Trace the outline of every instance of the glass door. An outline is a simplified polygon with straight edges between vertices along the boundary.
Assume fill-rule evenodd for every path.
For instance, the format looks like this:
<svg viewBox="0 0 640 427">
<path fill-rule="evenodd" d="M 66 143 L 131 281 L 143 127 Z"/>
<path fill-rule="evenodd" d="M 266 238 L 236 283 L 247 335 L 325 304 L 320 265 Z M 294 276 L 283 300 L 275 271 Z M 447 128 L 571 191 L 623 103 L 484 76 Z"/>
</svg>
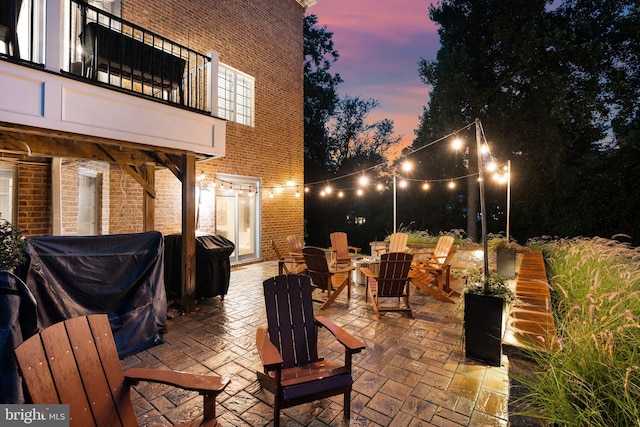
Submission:
<svg viewBox="0 0 640 427">
<path fill-rule="evenodd" d="M 259 180 L 255 178 L 249 179 L 245 177 L 229 176 L 215 176 L 218 182 L 216 194 L 216 234 L 231 240 L 235 245 L 235 249 L 230 258 L 231 262 L 238 262 L 259 258 L 259 197 Z"/>
</svg>

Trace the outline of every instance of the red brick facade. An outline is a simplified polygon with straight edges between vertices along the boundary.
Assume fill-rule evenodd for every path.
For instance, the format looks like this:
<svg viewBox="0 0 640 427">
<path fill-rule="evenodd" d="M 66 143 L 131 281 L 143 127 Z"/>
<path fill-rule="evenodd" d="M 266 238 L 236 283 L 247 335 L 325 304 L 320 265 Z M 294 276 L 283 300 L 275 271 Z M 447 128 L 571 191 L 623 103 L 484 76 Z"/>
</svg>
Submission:
<svg viewBox="0 0 640 427">
<path fill-rule="evenodd" d="M 205 182 L 212 185 L 214 175 L 220 173 L 251 177 L 261 180 L 263 190 L 260 194 L 260 243 L 262 259 L 271 259 L 275 256 L 269 243 L 273 239 L 283 252 L 286 247 L 286 236 L 292 234 L 303 235 L 303 36 L 302 32 L 303 8 L 296 0 L 222 0 L 218 1 L 140 0 L 122 0 L 122 18 L 200 52 L 216 51 L 221 62 L 255 78 L 255 108 L 253 128 L 228 121 L 226 131 L 226 154 L 224 158 L 197 162 L 196 173 L 205 172 Z M 96 168 L 101 175 L 101 232 L 105 234 L 140 232 L 143 228 L 143 191 L 140 185 L 117 165 L 103 166 L 87 163 L 83 167 Z M 43 159 L 42 163 L 20 165 L 18 223 L 27 235 L 53 234 L 51 172 L 51 159 Z M 181 232 L 181 182 L 167 170 L 158 167 L 156 171 L 155 228 L 165 234 Z M 61 234 L 72 235 L 77 233 L 78 163 L 61 169 Z M 210 209 L 204 212 L 199 222 L 204 231 L 216 232 L 215 213 Z M 292 181 L 299 187 L 288 187 L 270 197 L 271 191 Z M 297 190 L 302 197 L 294 197 Z"/>
</svg>

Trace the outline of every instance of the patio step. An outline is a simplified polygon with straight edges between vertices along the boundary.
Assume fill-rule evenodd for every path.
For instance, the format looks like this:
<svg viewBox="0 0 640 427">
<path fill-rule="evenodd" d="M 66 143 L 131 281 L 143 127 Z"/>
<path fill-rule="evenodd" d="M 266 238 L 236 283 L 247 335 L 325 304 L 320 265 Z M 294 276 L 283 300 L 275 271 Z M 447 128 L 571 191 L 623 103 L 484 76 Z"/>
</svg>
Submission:
<svg viewBox="0 0 640 427">
<path fill-rule="evenodd" d="M 520 349 L 541 350 L 549 351 L 559 349 L 552 309 L 550 290 L 550 286 L 547 279 L 543 256 L 541 250 L 527 250 L 522 254 L 515 285 L 516 301 L 511 305 L 502 344 Z"/>
</svg>

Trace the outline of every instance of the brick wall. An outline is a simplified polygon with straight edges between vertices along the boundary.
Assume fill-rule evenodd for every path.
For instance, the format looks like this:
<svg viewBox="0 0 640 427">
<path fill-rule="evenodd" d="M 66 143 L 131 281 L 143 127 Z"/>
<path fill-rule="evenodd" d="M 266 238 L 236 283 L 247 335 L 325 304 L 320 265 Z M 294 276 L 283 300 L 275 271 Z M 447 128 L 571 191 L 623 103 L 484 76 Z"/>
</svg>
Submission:
<svg viewBox="0 0 640 427">
<path fill-rule="evenodd" d="M 29 162 L 19 163 L 18 168 L 18 209 L 17 224 L 19 229 L 22 230 L 25 236 L 42 235 L 46 235 L 50 234 L 52 230 L 51 189 L 51 174 L 50 161 L 47 159 L 40 159 L 28 158 Z"/>
<path fill-rule="evenodd" d="M 298 186 L 303 184 L 303 41 L 302 30 L 303 8 L 294 0 L 272 0 L 266 1 L 244 0 L 200 1 L 162 0 L 151 2 L 147 0 L 123 0 L 123 18 L 203 53 L 212 50 L 219 52 L 221 62 L 255 77 L 255 127 L 250 127 L 231 122 L 227 123 L 226 156 L 221 159 L 199 162 L 196 167 L 197 173 L 204 172 L 210 178 L 217 172 L 261 178 L 264 191 L 261 195 L 261 243 L 263 259 L 275 257 L 269 241 L 273 239 L 283 252 L 287 248 L 286 236 L 292 234 L 303 235 L 303 187 L 298 187 L 301 197 L 295 197 L 296 189 L 287 188 L 280 194 L 270 198 L 269 190 L 293 180 Z M 156 228 L 164 233 L 180 232 L 181 184 L 170 172 L 159 170 L 156 174 Z M 200 217 L 201 228 L 215 231 L 214 217 Z M 122 205 L 118 200 L 120 194 L 112 180 L 112 205 Z M 112 212 L 111 231 L 121 230 L 117 216 Z M 127 219 L 137 218 L 131 211 Z M 141 220 L 129 221 L 141 224 Z"/>
</svg>

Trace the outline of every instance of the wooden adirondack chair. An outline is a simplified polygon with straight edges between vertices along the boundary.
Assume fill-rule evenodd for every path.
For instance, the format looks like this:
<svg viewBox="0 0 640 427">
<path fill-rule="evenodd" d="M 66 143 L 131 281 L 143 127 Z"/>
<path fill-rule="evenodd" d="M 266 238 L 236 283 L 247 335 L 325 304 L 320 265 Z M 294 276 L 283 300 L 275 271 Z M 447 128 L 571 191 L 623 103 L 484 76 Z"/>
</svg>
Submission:
<svg viewBox="0 0 640 427">
<path fill-rule="evenodd" d="M 301 239 L 296 235 L 290 235 L 286 238 L 289 245 L 289 255 L 297 257 L 298 256 L 302 256 L 302 252 L 303 244 Z"/>
<path fill-rule="evenodd" d="M 263 388 L 274 394 L 274 427 L 279 426 L 281 409 L 337 395 L 343 393 L 344 419 L 350 418 L 350 410 L 352 383 L 352 356 L 365 348 L 365 344 L 352 336 L 325 317 L 315 316 L 313 312 L 311 279 L 307 276 L 301 275 L 279 275 L 263 282 L 266 311 L 268 324 L 257 326 L 256 343 L 264 368 L 264 372 L 257 371 L 257 376 Z M 345 355 L 344 364 L 329 363 L 318 356 L 318 327 L 325 327 L 344 347 Z"/>
<path fill-rule="evenodd" d="M 182 372 L 141 368 L 133 368 L 123 372 L 120 362 L 107 315 L 101 313 L 69 319 L 50 326 L 27 340 L 15 349 L 17 360 L 32 402 L 36 404 L 57 404 L 62 403 L 70 405 L 70 426 L 76 427 L 105 426 L 139 426 L 131 401 L 129 387 L 141 381 L 148 381 L 176 386 L 186 390 L 195 391 L 204 396 L 204 420 L 182 424 L 184 426 L 218 426 L 215 411 L 215 398 L 228 385 L 229 379 L 211 375 L 198 375 Z"/>
<path fill-rule="evenodd" d="M 450 265 L 454 240 L 452 236 L 440 236 L 433 252 L 422 253 L 418 252 L 414 254 L 414 260 L 410 276 L 413 284 L 417 287 L 431 294 L 442 301 L 455 303 L 451 296 L 460 296 L 460 293 L 450 287 Z"/>
<path fill-rule="evenodd" d="M 342 265 L 350 265 L 352 260 L 357 257 L 361 249 L 348 244 L 348 237 L 346 233 L 342 232 L 335 232 L 330 234 L 332 256 L 331 265 L 337 266 Z"/>
<path fill-rule="evenodd" d="M 379 256 L 385 253 L 406 252 L 408 239 L 408 234 L 404 233 L 393 233 L 389 239 L 389 243 L 388 247 L 380 248 L 376 249 L 374 254 L 371 255 Z"/>
<path fill-rule="evenodd" d="M 271 242 L 272 248 L 278 258 L 278 274 L 304 274 L 307 268 L 302 255 L 298 256 L 282 256 L 275 243 L 272 239 Z"/>
<path fill-rule="evenodd" d="M 367 292 L 370 297 L 375 315 L 379 318 L 381 311 L 397 311 L 408 312 L 411 317 L 414 317 L 409 301 L 410 295 L 410 284 L 409 274 L 411 267 L 413 255 L 408 253 L 388 253 L 382 255 L 378 275 L 374 274 L 371 270 L 365 267 L 361 268 L 361 272 L 368 278 L 367 283 Z M 396 306 L 387 306 L 381 304 L 381 298 L 394 298 L 398 300 Z M 404 307 L 400 303 L 401 298 L 404 302 Z"/>
<path fill-rule="evenodd" d="M 314 247 L 305 247 L 302 250 L 307 268 L 306 274 L 311 278 L 313 286 L 327 293 L 327 300 L 315 300 L 322 303 L 320 309 L 322 310 L 330 306 L 343 289 L 347 288 L 347 298 L 350 299 L 351 291 L 351 273 L 356 267 L 351 265 L 346 267 L 337 269 L 329 267 L 324 249 Z"/>
</svg>

